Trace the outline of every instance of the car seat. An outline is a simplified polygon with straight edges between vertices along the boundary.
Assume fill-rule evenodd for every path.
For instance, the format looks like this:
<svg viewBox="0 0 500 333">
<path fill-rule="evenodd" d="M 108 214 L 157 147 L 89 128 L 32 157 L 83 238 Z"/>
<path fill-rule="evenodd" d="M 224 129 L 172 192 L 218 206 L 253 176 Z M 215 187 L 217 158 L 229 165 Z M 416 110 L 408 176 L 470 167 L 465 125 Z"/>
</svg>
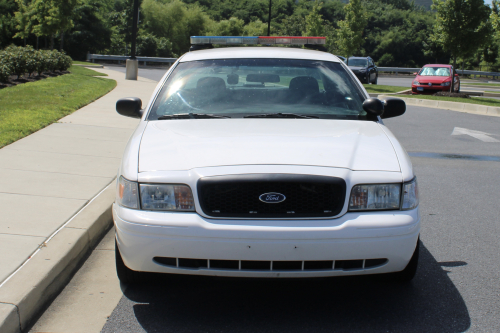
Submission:
<svg viewBox="0 0 500 333">
<path fill-rule="evenodd" d="M 289 101 L 295 103 L 301 102 L 302 103 L 306 103 L 310 102 L 313 98 L 317 97 L 319 93 L 319 86 L 318 82 L 314 77 L 308 76 L 299 76 L 294 78 L 290 81 L 289 88 Z"/>
</svg>

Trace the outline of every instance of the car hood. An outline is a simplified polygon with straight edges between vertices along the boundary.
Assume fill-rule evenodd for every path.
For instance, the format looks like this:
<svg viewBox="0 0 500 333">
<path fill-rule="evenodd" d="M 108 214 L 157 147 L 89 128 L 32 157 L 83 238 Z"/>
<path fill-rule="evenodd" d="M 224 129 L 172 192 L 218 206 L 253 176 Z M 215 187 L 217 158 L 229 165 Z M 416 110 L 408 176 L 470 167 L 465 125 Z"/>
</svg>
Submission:
<svg viewBox="0 0 500 333">
<path fill-rule="evenodd" d="M 150 121 L 147 125 L 140 144 L 139 161 L 139 172 L 187 170 L 195 168 L 234 165 L 304 165 L 347 168 L 353 170 L 363 170 L 400 171 L 398 160 L 391 143 L 380 125 L 376 122 L 368 121 L 297 119 L 197 119 L 195 120 L 172 120 Z"/>
<path fill-rule="evenodd" d="M 358 71 L 362 69 L 366 69 L 366 67 L 352 66 L 347 66 L 353 71 Z"/>
<path fill-rule="evenodd" d="M 423 76 L 417 75 L 416 80 L 421 83 L 442 83 L 446 81 L 450 81 L 450 77 L 448 76 Z"/>
</svg>

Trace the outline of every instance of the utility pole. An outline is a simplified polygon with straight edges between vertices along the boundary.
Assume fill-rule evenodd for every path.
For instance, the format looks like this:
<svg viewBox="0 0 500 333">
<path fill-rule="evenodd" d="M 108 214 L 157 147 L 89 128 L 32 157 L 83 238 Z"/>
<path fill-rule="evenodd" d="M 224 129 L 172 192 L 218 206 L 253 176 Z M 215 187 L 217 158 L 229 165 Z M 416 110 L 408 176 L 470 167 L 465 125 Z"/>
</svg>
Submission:
<svg viewBox="0 0 500 333">
<path fill-rule="evenodd" d="M 268 31 L 267 36 L 270 36 L 270 32 L 271 18 L 271 12 L 272 4 L 272 0 L 269 0 L 269 8 L 268 25 Z"/>
<path fill-rule="evenodd" d="M 137 80 L 138 74 L 138 61 L 136 58 L 136 42 L 138 25 L 139 5 L 139 0 L 134 0 L 133 9 L 133 18 L 132 31 L 131 38 L 132 36 L 131 45 L 131 58 L 126 60 L 126 80 Z"/>
</svg>

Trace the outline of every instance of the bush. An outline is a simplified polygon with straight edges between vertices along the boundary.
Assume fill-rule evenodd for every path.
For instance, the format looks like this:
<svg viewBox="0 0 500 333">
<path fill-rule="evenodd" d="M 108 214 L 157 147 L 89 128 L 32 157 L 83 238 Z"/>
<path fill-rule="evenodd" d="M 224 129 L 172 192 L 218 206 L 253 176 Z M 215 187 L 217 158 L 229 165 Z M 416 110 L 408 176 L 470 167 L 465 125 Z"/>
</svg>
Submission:
<svg viewBox="0 0 500 333">
<path fill-rule="evenodd" d="M 12 74 L 16 74 L 18 79 L 19 78 L 27 72 L 27 61 L 26 54 L 23 48 L 11 45 L 4 50 L 3 54 L 6 59 L 10 64 Z"/>
<path fill-rule="evenodd" d="M 30 74 L 37 72 L 39 76 L 46 71 L 56 71 L 54 70 L 64 71 L 68 70 L 72 64 L 72 59 L 63 52 L 60 52 L 56 50 L 34 50 L 32 46 L 20 47 L 14 46 L 10 46 L 0 52 L 0 80 L 7 81 L 9 75 L 15 74 L 18 78 L 26 73 Z"/>
<path fill-rule="evenodd" d="M 9 65 L 5 60 L 4 62 L 4 57 L 2 53 L 0 51 L 0 82 L 6 82 L 8 81 L 11 74 L 11 69 Z"/>
<path fill-rule="evenodd" d="M 42 50 L 38 50 L 36 51 L 35 52 L 34 57 L 36 64 L 36 72 L 39 74 L 37 75 L 41 75 L 47 70 L 48 66 L 47 60 L 46 51 Z"/>
</svg>

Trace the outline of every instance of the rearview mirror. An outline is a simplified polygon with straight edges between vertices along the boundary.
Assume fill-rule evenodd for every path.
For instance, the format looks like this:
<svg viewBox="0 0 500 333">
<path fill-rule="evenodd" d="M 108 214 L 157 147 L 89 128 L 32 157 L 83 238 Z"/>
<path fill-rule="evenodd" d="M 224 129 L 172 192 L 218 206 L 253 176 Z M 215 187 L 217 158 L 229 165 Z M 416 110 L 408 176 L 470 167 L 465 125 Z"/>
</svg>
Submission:
<svg viewBox="0 0 500 333">
<path fill-rule="evenodd" d="M 142 118 L 142 115 L 144 110 L 142 110 L 142 103 L 141 99 L 135 97 L 131 97 L 129 98 L 123 98 L 117 101 L 116 105 L 116 109 L 119 114 L 125 116 L 135 118 Z"/>
<path fill-rule="evenodd" d="M 384 111 L 380 118 L 384 119 L 399 116 L 405 113 L 406 109 L 406 104 L 404 100 L 397 98 L 387 98 L 382 100 L 382 102 L 384 105 Z"/>
<path fill-rule="evenodd" d="M 266 83 L 264 82 L 273 83 L 279 83 L 280 81 L 280 76 L 276 74 L 248 74 L 246 78 L 247 83 L 248 82 L 253 82 Z"/>
</svg>

